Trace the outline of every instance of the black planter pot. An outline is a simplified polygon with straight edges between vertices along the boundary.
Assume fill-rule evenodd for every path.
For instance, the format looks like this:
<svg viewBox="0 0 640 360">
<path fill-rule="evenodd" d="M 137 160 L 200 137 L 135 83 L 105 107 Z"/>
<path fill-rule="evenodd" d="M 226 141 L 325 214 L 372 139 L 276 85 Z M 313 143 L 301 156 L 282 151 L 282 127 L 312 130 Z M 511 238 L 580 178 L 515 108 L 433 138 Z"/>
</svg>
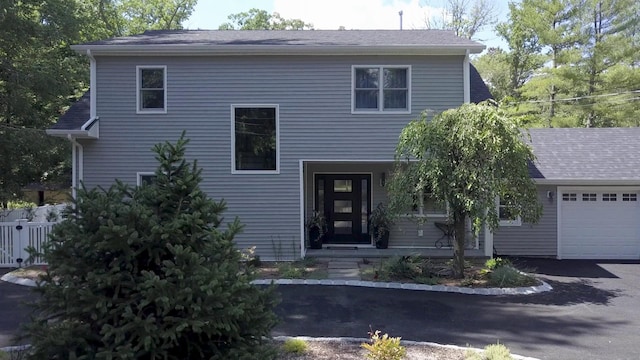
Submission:
<svg viewBox="0 0 640 360">
<path fill-rule="evenodd" d="M 381 230 L 374 228 L 374 236 L 376 248 L 381 249 L 387 249 L 388 247 L 390 234 L 389 231 L 383 229 Z"/>
<path fill-rule="evenodd" d="M 313 226 L 309 228 L 309 247 L 312 249 L 322 249 L 322 242 L 324 235 L 320 233 L 322 232 L 320 230 L 317 226 Z"/>
</svg>

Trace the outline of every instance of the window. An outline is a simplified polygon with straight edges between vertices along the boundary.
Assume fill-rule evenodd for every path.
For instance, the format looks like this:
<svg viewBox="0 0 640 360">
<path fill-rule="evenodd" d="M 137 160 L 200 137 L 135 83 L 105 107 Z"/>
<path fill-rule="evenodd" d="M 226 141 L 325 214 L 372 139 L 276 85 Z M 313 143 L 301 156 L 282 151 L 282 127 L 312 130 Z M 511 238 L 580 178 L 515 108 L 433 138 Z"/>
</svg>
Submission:
<svg viewBox="0 0 640 360">
<path fill-rule="evenodd" d="M 521 220 L 520 216 L 513 215 L 511 210 L 512 206 L 509 204 L 508 199 L 500 199 L 498 202 L 498 208 L 499 226 L 521 226 Z"/>
<path fill-rule="evenodd" d="M 277 105 L 232 105 L 232 173 L 279 173 L 279 136 L 278 132 L 279 124 L 279 113 Z"/>
<path fill-rule="evenodd" d="M 635 193 L 623 193 L 622 196 L 622 201 L 637 201 L 637 194 Z"/>
<path fill-rule="evenodd" d="M 166 113 L 166 101 L 167 97 L 166 86 L 166 66 L 137 66 L 137 113 Z"/>
<path fill-rule="evenodd" d="M 612 201 L 610 202 L 617 201 L 617 194 L 615 193 L 605 193 L 603 194 L 602 195 L 602 201 L 607 201 L 605 202 Z"/>
<path fill-rule="evenodd" d="M 591 202 L 597 201 L 597 197 L 595 193 L 583 193 L 582 196 L 582 201 L 586 201 Z"/>
<path fill-rule="evenodd" d="M 410 90 L 411 68 L 408 66 L 354 66 L 352 76 L 352 112 L 357 113 L 364 112 L 368 113 L 375 112 L 381 112 L 410 113 Z"/>
<path fill-rule="evenodd" d="M 562 200 L 565 201 L 577 201 L 577 194 L 575 193 L 563 193 L 562 196 Z"/>
<path fill-rule="evenodd" d="M 137 186 L 147 185 L 151 184 L 156 181 L 156 177 L 155 173 L 151 172 L 138 172 L 137 175 Z"/>
<path fill-rule="evenodd" d="M 441 216 L 444 217 L 448 215 L 448 207 L 446 202 L 441 201 L 437 201 L 432 193 L 429 188 L 425 188 L 419 195 L 413 197 L 413 202 L 412 211 L 413 215 L 422 216 L 432 216 L 437 217 Z"/>
</svg>

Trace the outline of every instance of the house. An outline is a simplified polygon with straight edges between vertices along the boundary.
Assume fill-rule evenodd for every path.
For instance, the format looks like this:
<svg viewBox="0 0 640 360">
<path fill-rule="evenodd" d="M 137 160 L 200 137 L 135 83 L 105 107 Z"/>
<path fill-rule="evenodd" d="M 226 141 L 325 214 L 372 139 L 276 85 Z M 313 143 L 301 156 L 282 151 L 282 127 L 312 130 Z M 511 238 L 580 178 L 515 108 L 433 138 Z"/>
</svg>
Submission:
<svg viewBox="0 0 640 360">
<path fill-rule="evenodd" d="M 472 101 L 479 102 L 491 96 L 468 57 L 485 49 L 481 44 L 438 30 L 260 31 L 151 31 L 138 35 L 72 46 L 90 59 L 91 90 L 47 131 L 50 135 L 67 137 L 73 144 L 73 185 L 83 182 L 87 187 L 108 186 L 117 178 L 133 185 L 150 180 L 156 165 L 151 147 L 161 141 L 175 141 L 184 129 L 191 140 L 187 155 L 203 168 L 203 189 L 214 199 L 224 198 L 228 205 L 227 218 L 239 217 L 246 227 L 236 239 L 239 248 L 254 246 L 262 259 L 293 259 L 311 252 L 351 251 L 354 256 L 379 252 L 387 254 L 418 251 L 431 255 L 450 255 L 453 251 L 440 241 L 445 233 L 433 224 L 447 220 L 446 206 L 434 202 L 427 194 L 393 229 L 388 250 L 374 249 L 367 218 L 376 204 L 388 201 L 384 183 L 393 166 L 395 148 L 400 130 L 426 108 L 438 112 Z M 499 253 L 558 257 L 560 238 L 553 233 L 555 210 L 545 206 L 546 216 L 538 225 L 518 224 L 517 219 L 504 219 L 505 226 L 494 233 L 484 229 L 468 243 L 467 255 L 491 256 L 494 246 Z M 304 222 L 315 210 L 324 213 L 329 223 L 322 250 L 309 250 Z M 540 167 L 541 197 L 546 199 L 550 190 L 554 203 L 566 184 L 548 182 L 547 169 Z M 425 223 L 410 220 L 416 216 L 428 219 Z"/>
</svg>

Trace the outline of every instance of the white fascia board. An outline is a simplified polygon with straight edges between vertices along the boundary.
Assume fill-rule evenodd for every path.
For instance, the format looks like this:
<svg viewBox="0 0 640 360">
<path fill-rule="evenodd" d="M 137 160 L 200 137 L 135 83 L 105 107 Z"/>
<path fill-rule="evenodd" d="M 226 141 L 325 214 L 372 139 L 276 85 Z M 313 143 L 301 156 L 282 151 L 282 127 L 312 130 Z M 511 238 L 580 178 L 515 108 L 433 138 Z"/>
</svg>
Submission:
<svg viewBox="0 0 640 360">
<path fill-rule="evenodd" d="M 464 55 L 468 53 L 475 54 L 480 53 L 485 49 L 485 45 L 467 46 L 448 46 L 444 45 L 434 46 L 318 46 L 292 45 L 206 45 L 173 44 L 169 45 L 72 45 L 72 49 L 84 55 L 89 51 L 95 56 L 99 55 L 114 56 L 120 55 L 137 56 L 160 55 L 188 56 L 201 55 Z"/>
<path fill-rule="evenodd" d="M 570 186 L 640 186 L 640 178 L 638 179 L 534 179 L 534 182 L 539 185 L 547 185 Z"/>
</svg>

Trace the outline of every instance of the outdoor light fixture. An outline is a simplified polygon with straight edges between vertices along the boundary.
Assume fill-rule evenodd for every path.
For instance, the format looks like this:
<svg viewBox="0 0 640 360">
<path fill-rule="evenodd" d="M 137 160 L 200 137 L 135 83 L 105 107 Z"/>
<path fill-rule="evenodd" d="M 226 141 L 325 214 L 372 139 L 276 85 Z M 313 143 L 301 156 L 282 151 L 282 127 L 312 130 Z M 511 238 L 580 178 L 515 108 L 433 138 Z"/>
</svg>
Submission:
<svg viewBox="0 0 640 360">
<path fill-rule="evenodd" d="M 547 198 L 551 201 L 553 201 L 554 193 L 553 191 L 547 191 Z"/>
<path fill-rule="evenodd" d="M 380 186 L 383 187 L 386 185 L 386 173 L 384 172 L 383 171 L 380 175 Z"/>
</svg>

